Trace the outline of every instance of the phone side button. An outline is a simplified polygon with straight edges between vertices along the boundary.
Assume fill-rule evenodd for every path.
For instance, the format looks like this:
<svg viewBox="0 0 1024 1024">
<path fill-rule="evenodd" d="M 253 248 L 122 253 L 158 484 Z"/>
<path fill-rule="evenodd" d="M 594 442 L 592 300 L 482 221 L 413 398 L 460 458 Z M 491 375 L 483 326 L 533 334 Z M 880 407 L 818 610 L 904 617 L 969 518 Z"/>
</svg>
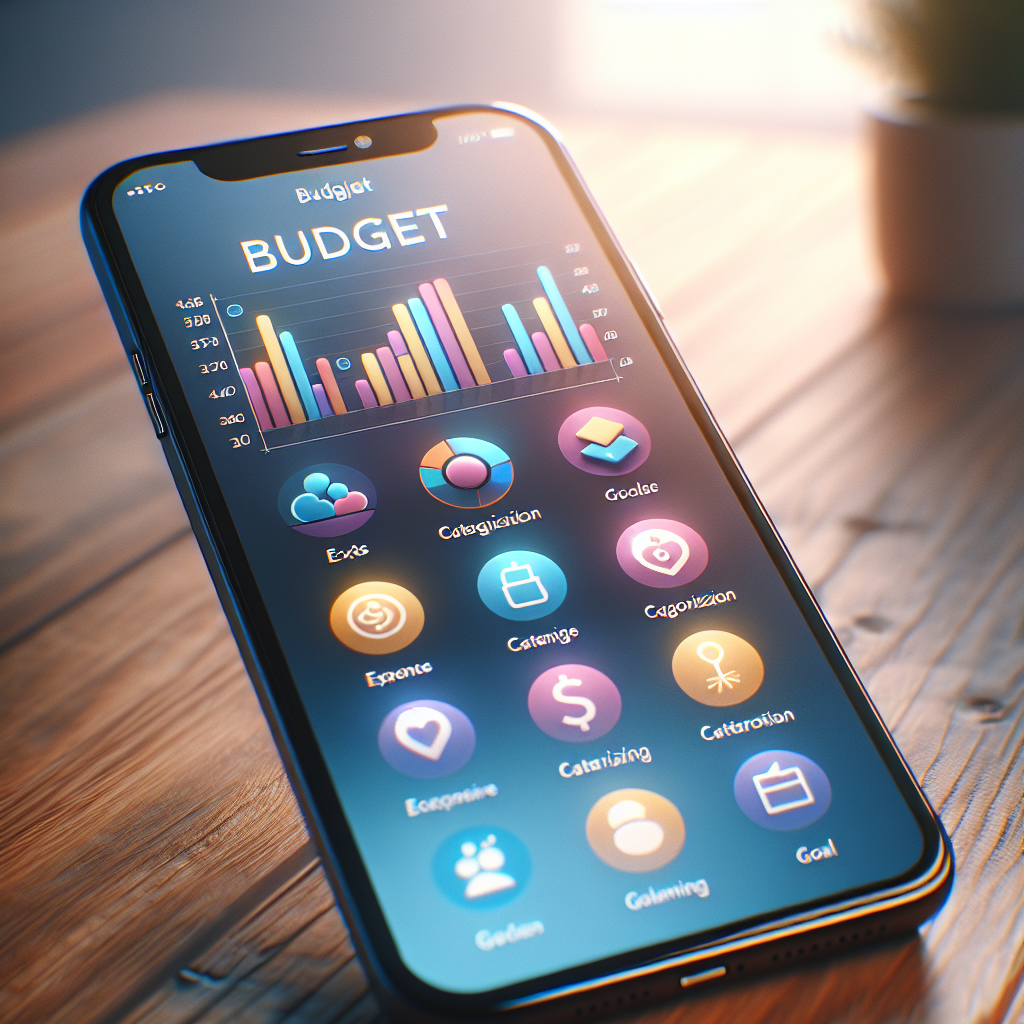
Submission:
<svg viewBox="0 0 1024 1024">
<path fill-rule="evenodd" d="M 161 438 L 165 436 L 167 432 L 163 417 L 158 403 L 156 397 L 150 391 L 145 394 L 147 405 L 155 431 L 157 437 Z"/>
<path fill-rule="evenodd" d="M 148 377 L 144 360 L 140 352 L 133 351 L 131 355 L 131 361 L 140 385 L 144 386 L 149 383 Z"/>
<path fill-rule="evenodd" d="M 723 977 L 727 972 L 727 968 L 723 965 L 702 971 L 695 974 L 680 978 L 680 987 L 687 988 L 708 981 Z"/>
</svg>

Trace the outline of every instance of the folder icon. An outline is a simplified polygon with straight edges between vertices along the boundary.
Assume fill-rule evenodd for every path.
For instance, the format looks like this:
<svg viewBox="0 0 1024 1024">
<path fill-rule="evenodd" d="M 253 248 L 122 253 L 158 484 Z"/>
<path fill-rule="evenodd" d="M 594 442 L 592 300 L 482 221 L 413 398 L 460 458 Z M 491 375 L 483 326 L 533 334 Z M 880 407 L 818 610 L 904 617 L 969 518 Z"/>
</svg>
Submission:
<svg viewBox="0 0 1024 1024">
<path fill-rule="evenodd" d="M 801 769 L 797 766 L 781 769 L 777 760 L 763 773 L 751 777 L 766 814 L 774 815 L 814 804 L 815 798 Z"/>
</svg>

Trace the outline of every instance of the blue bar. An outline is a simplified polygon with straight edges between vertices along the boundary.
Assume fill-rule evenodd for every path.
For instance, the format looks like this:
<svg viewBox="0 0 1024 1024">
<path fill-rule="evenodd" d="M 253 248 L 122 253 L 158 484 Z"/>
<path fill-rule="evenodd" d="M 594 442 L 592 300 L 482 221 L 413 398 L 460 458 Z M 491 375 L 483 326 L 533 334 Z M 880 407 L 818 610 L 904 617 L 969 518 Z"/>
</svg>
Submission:
<svg viewBox="0 0 1024 1024">
<path fill-rule="evenodd" d="M 543 372 L 543 368 L 531 339 L 525 329 L 518 314 L 513 305 L 505 304 L 501 308 L 522 356 L 528 372 L 532 374 Z"/>
<path fill-rule="evenodd" d="M 410 298 L 407 304 L 445 392 L 459 390 L 459 386 L 451 369 L 448 361 L 425 306 L 420 298 Z"/>
<path fill-rule="evenodd" d="M 569 345 L 578 363 L 583 364 L 590 363 L 594 361 L 581 337 L 580 333 L 567 308 L 550 271 L 547 267 L 541 266 L 536 269 L 538 277 Z"/>
<path fill-rule="evenodd" d="M 307 375 L 303 367 L 293 336 L 288 331 L 281 331 L 278 335 L 279 340 L 298 390 L 302 402 L 309 420 L 320 419 L 321 415 L 318 407 Z"/>
</svg>

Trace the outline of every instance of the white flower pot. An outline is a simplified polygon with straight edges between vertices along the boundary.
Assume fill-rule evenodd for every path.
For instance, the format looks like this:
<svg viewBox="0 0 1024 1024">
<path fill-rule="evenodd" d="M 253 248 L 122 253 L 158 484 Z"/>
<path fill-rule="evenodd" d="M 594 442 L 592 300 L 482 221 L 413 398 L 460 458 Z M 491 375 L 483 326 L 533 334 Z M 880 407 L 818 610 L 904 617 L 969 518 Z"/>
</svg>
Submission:
<svg viewBox="0 0 1024 1024">
<path fill-rule="evenodd" d="M 869 116 L 874 155 L 876 217 L 880 255 L 891 293 L 902 300 L 949 308 L 988 310 L 1024 305 L 1024 115 L 966 115 L 934 111 L 923 105 L 906 103 Z"/>
</svg>

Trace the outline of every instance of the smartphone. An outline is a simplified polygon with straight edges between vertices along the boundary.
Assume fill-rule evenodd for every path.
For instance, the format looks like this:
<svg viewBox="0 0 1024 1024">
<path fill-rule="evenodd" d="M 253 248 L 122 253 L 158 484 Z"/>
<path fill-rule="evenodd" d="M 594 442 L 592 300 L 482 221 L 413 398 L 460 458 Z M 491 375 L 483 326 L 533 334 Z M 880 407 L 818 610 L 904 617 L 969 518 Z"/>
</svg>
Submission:
<svg viewBox="0 0 1024 1024">
<path fill-rule="evenodd" d="M 160 441 L 341 909 L 386 1010 L 418 1020 L 502 1015 L 554 1021 L 624 1008 L 911 930 L 939 908 L 952 884 L 951 846 L 683 365 L 655 302 L 611 233 L 555 132 L 532 113 L 501 105 L 450 108 L 155 155 L 117 164 L 90 185 L 81 207 L 84 237 Z"/>
</svg>

